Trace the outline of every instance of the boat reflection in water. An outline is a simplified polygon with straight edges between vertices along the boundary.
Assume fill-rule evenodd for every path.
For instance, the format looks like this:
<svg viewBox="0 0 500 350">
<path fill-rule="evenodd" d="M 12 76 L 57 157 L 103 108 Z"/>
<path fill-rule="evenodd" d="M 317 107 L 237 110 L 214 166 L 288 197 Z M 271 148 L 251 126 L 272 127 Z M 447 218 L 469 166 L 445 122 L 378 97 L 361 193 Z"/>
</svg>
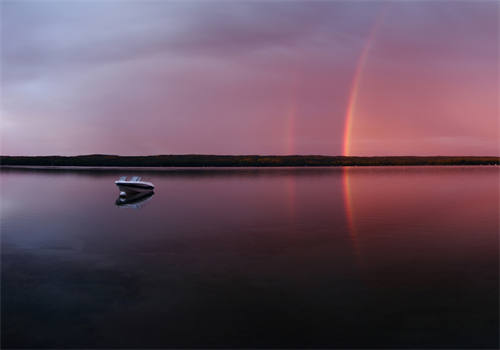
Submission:
<svg viewBox="0 0 500 350">
<path fill-rule="evenodd" d="M 132 193 L 125 195 L 126 196 L 121 195 L 117 198 L 115 204 L 119 207 L 136 209 L 141 208 L 144 204 L 150 200 L 154 194 L 154 191 L 147 191 L 149 192 Z"/>
</svg>

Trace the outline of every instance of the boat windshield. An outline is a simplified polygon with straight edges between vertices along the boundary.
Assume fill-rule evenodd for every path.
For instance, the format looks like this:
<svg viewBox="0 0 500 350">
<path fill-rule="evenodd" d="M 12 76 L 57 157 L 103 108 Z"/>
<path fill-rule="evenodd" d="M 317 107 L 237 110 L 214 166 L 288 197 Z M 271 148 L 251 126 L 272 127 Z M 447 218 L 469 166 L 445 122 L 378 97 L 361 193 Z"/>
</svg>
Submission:
<svg viewBox="0 0 500 350">
<path fill-rule="evenodd" d="M 119 181 L 126 181 L 127 177 L 125 176 L 121 176 L 119 179 Z"/>
<path fill-rule="evenodd" d="M 136 176 L 133 176 L 130 181 L 136 182 L 140 180 L 140 177 Z"/>
</svg>

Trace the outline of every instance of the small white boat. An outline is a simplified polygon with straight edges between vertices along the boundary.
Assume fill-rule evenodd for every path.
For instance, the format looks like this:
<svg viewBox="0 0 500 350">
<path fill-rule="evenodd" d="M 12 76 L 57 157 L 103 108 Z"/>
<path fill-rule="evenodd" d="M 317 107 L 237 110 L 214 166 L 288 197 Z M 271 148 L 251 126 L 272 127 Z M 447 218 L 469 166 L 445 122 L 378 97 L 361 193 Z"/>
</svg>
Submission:
<svg viewBox="0 0 500 350">
<path fill-rule="evenodd" d="M 120 196 L 125 196 L 130 193 L 150 192 L 154 190 L 154 185 L 150 182 L 141 181 L 141 177 L 137 176 L 133 176 L 129 181 L 126 176 L 122 176 L 119 180 L 115 181 L 115 183 L 119 188 L 120 192 Z"/>
</svg>

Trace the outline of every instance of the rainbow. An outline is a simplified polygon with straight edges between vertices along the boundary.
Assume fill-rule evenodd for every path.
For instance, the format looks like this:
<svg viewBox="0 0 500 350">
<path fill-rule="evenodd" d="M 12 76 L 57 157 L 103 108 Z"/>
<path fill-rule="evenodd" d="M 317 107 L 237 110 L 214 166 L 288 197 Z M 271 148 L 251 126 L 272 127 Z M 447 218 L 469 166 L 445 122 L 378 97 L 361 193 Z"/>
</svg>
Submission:
<svg viewBox="0 0 500 350">
<path fill-rule="evenodd" d="M 385 11 L 381 11 L 378 15 L 370 32 L 366 40 L 366 42 L 357 61 L 355 72 L 351 84 L 347 106 L 346 110 L 344 127 L 343 148 L 343 156 L 351 156 L 351 147 L 352 131 L 355 108 L 359 93 L 359 89 L 362 76 L 370 49 L 378 31 L 378 29 L 384 15 Z"/>
</svg>

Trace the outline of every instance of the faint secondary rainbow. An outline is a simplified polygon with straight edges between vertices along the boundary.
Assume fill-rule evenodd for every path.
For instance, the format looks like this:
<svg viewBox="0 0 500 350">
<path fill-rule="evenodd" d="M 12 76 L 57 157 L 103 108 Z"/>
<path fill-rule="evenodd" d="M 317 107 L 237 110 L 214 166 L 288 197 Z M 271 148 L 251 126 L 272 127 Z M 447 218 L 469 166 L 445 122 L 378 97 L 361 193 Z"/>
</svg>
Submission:
<svg viewBox="0 0 500 350">
<path fill-rule="evenodd" d="M 295 151 L 295 128 L 296 106 L 295 102 L 292 102 L 289 107 L 287 114 L 286 131 L 286 151 L 288 155 L 293 155 Z"/>
<path fill-rule="evenodd" d="M 351 147 L 352 131 L 355 108 L 359 93 L 359 87 L 362 76 L 370 49 L 378 31 L 379 26 L 385 12 L 386 11 L 381 11 L 378 15 L 372 28 L 366 40 L 366 42 L 357 61 L 355 72 L 352 81 L 346 110 L 344 130 L 343 155 L 347 156 L 351 155 Z"/>
<path fill-rule="evenodd" d="M 295 152 L 295 122 L 297 115 L 297 111 L 298 107 L 297 102 L 298 75 L 298 72 L 296 72 L 293 77 L 290 88 L 290 97 L 289 102 L 286 108 L 285 141 L 285 150 L 287 155 L 293 155 Z"/>
</svg>

